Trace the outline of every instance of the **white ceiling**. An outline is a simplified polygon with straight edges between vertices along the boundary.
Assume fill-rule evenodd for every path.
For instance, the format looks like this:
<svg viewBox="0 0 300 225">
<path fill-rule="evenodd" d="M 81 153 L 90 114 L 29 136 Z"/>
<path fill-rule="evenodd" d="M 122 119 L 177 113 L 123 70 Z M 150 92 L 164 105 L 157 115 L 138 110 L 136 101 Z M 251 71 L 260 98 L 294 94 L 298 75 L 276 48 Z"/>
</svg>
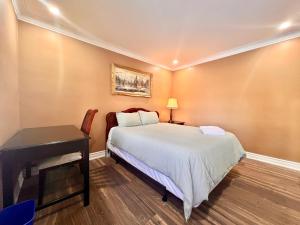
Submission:
<svg viewBox="0 0 300 225">
<path fill-rule="evenodd" d="M 99 46 L 138 59 L 173 70 L 224 57 L 288 39 L 300 36 L 300 0 L 62 0 L 13 0 L 14 6 L 19 19 Z M 47 3 L 57 6 L 63 14 L 59 17 L 53 16 L 47 9 Z M 291 21 L 293 26 L 285 31 L 279 31 L 277 28 L 279 24 L 287 20 Z M 177 66 L 172 65 L 172 59 L 180 60 Z"/>
</svg>

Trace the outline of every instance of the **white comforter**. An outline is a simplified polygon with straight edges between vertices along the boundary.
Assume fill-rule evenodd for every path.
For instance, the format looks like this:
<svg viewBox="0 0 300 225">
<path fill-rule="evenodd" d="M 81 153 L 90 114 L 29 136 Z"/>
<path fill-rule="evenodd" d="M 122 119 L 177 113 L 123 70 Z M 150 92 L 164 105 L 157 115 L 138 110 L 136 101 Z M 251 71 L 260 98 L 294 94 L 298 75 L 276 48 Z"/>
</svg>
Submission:
<svg viewBox="0 0 300 225">
<path fill-rule="evenodd" d="M 146 164 L 150 167 L 159 171 L 170 178 L 181 190 L 184 196 L 184 212 L 186 220 L 189 218 L 193 207 L 197 207 L 203 201 L 208 199 L 208 195 L 212 190 L 241 158 L 245 153 L 240 143 L 234 134 L 227 132 L 222 136 L 211 136 L 202 134 L 198 127 L 184 126 L 164 123 L 132 127 L 115 127 L 110 131 L 109 141 L 112 145 L 128 152 Z"/>
</svg>

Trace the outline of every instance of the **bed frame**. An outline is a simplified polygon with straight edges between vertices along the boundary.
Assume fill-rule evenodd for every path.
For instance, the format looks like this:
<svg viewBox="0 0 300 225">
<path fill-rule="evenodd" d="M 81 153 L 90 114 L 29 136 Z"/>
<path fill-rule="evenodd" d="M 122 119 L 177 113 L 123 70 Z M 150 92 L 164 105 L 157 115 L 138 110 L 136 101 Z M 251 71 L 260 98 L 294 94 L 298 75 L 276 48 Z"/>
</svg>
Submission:
<svg viewBox="0 0 300 225">
<path fill-rule="evenodd" d="M 163 187 L 163 192 L 162 201 L 166 202 L 168 199 L 169 192 L 166 187 L 161 184 L 142 172 L 127 162 L 117 155 L 113 153 L 114 152 L 109 149 L 107 149 L 111 156 L 111 157 L 115 159 L 117 163 L 121 162 L 127 165 L 129 165 L 130 169 L 132 169 L 140 174 L 142 174 L 149 179 L 150 179 L 152 183 L 155 183 Z M 106 140 L 107 142 L 109 131 L 110 133 L 111 128 L 118 126 L 118 124 L 116 116 L 116 112 L 109 112 L 106 116 Z M 150 111 L 143 108 L 130 108 L 122 111 L 122 112 L 128 113 L 132 113 L 136 112 L 141 111 L 149 112 Z M 155 112 L 156 112 L 158 116 L 159 118 L 159 114 L 156 110 Z"/>
</svg>

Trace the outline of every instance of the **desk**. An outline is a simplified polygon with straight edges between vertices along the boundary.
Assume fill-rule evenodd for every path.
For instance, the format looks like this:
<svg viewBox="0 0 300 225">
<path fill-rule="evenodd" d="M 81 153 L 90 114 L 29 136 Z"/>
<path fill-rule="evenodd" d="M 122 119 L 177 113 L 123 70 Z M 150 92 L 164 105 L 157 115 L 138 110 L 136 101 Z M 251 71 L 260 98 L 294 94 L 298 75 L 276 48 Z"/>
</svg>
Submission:
<svg viewBox="0 0 300 225">
<path fill-rule="evenodd" d="M 13 174 L 17 174 L 30 163 L 51 157 L 80 151 L 82 154 L 82 166 L 84 181 L 84 188 L 79 194 L 84 194 L 84 206 L 89 205 L 89 137 L 74 126 L 70 125 L 65 126 L 57 126 L 49 127 L 31 128 L 23 129 L 18 132 L 4 144 L 1 150 L 2 166 L 3 201 L 3 208 L 13 204 L 14 204 L 13 190 L 14 190 L 14 178 Z"/>
</svg>

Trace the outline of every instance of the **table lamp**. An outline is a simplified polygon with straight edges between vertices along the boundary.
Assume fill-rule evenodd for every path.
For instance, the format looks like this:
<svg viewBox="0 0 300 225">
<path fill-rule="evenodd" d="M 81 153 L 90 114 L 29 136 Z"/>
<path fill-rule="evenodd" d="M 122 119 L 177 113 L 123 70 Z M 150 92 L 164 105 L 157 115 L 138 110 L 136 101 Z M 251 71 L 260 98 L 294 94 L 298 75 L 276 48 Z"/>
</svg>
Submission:
<svg viewBox="0 0 300 225">
<path fill-rule="evenodd" d="M 177 109 L 178 108 L 177 99 L 175 98 L 170 98 L 168 99 L 167 108 L 170 109 L 170 118 L 169 122 L 170 122 L 174 121 L 172 119 L 172 113 L 173 109 Z"/>
</svg>

